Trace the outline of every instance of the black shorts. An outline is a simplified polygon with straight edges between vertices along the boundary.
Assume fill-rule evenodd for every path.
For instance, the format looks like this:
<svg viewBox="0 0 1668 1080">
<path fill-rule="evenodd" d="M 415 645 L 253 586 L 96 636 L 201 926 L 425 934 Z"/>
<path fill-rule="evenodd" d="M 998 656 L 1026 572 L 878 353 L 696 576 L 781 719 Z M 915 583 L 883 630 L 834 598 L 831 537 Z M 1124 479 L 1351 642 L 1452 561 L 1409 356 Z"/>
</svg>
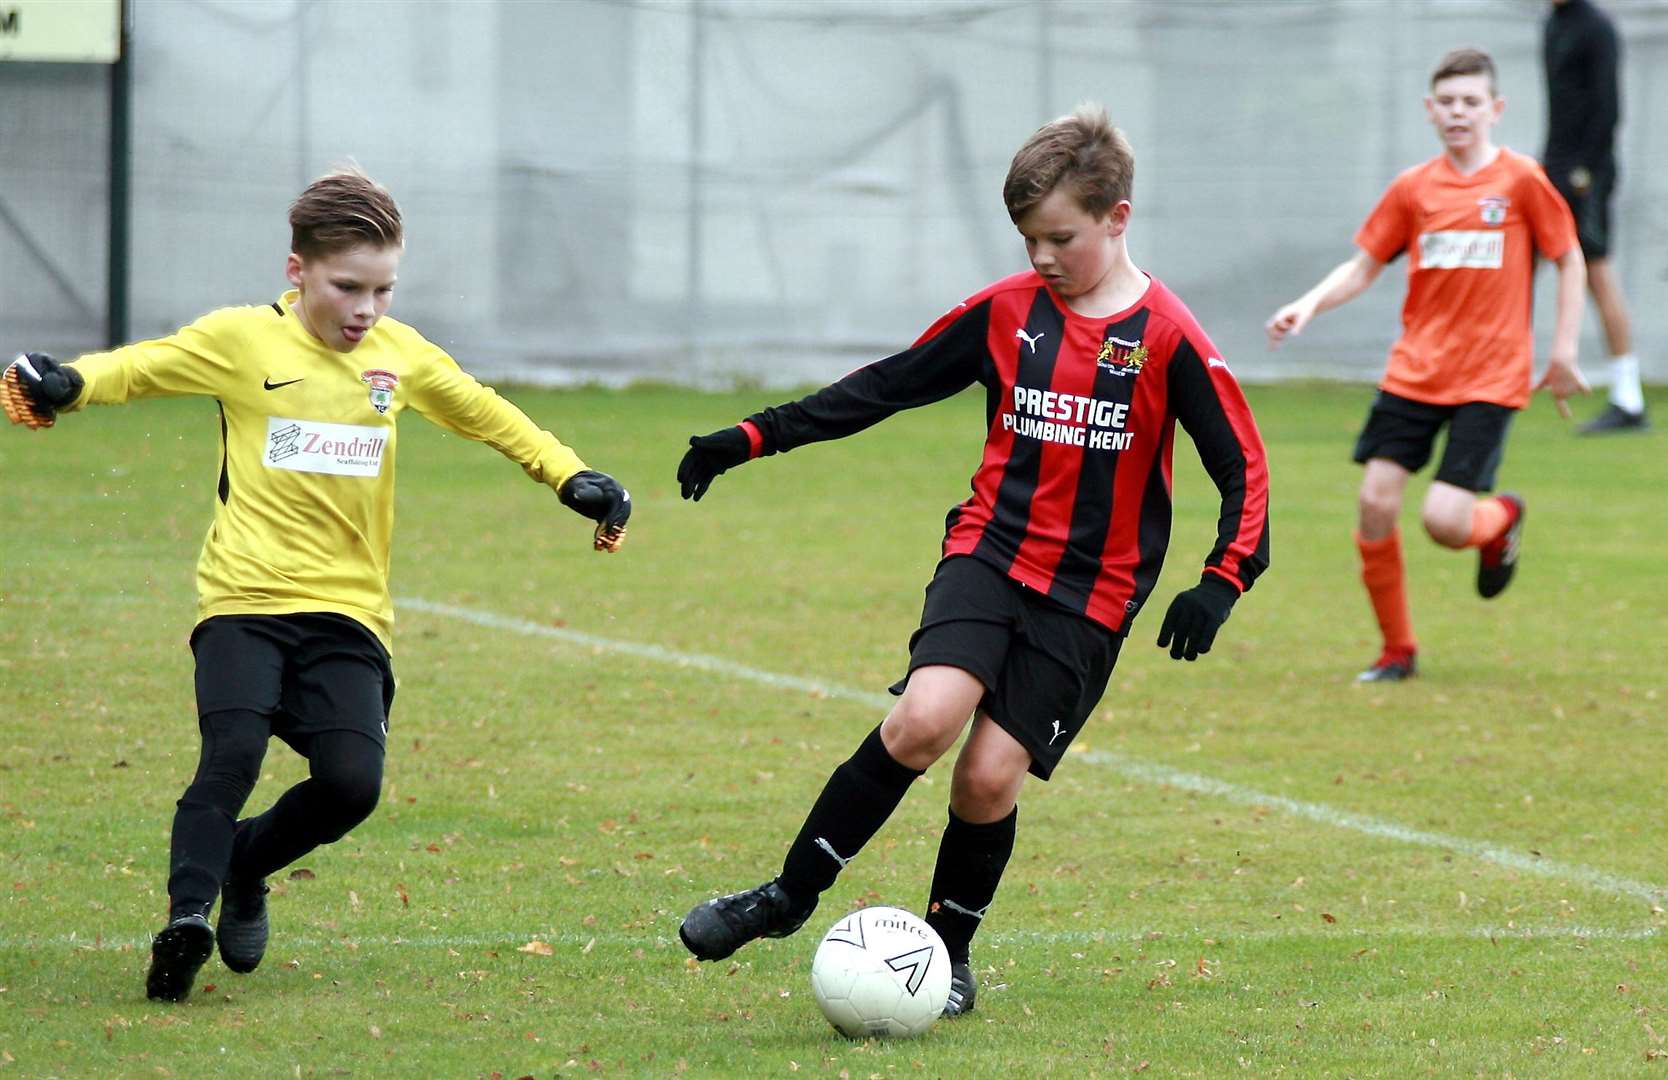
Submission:
<svg viewBox="0 0 1668 1080">
<path fill-rule="evenodd" d="M 272 732 L 304 755 L 311 736 L 325 731 L 356 730 L 384 745 L 395 686 L 389 655 L 374 634 L 352 618 L 332 613 L 302 613 L 281 615 L 220 615 L 197 624 L 189 640 L 196 660 L 195 683 L 199 715 L 230 709 L 244 709 L 272 717 Z"/>
<path fill-rule="evenodd" d="M 1579 241 L 1584 257 L 1589 260 L 1608 258 L 1609 253 L 1610 205 L 1616 181 L 1616 171 L 1613 163 L 1608 163 L 1590 169 L 1591 184 L 1585 192 L 1577 193 L 1570 184 L 1571 168 L 1558 165 L 1548 170 L 1548 177 L 1569 206 L 1576 224 Z"/>
<path fill-rule="evenodd" d="M 952 556 L 941 561 L 927 588 L 921 624 L 910 639 L 909 672 L 928 665 L 947 665 L 966 670 L 987 688 L 979 707 L 1031 754 L 1030 772 L 1046 781 L 1102 696 L 1120 651 L 1122 636 L 1020 584 L 973 556 Z M 890 689 L 900 695 L 908 681 L 908 674 Z"/>
<path fill-rule="evenodd" d="M 1418 472 L 1431 458 L 1437 434 L 1445 423 L 1448 427 L 1447 441 L 1435 479 L 1474 492 L 1491 492 L 1502 457 L 1506 435 L 1515 409 L 1491 403 L 1474 402 L 1457 405 L 1436 405 L 1415 401 L 1379 390 L 1354 448 L 1353 461 L 1362 464 L 1372 458 L 1388 458 L 1412 472 Z"/>
</svg>

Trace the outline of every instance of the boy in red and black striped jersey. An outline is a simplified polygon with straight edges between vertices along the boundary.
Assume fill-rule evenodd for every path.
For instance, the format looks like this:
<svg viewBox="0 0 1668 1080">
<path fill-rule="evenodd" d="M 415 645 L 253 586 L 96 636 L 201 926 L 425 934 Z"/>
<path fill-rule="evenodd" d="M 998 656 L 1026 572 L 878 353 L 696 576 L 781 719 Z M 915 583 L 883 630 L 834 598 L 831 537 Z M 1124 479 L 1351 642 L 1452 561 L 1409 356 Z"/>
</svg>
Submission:
<svg viewBox="0 0 1668 1080">
<path fill-rule="evenodd" d="M 700 499 L 717 474 L 752 459 L 856 433 L 901 410 L 940 401 L 977 382 L 985 389 L 987 426 L 970 497 L 952 509 L 905 678 L 891 689 L 901 700 L 827 783 L 786 857 L 781 875 L 757 888 L 700 904 L 686 916 L 679 934 L 698 959 L 719 960 L 752 939 L 797 931 L 841 869 L 888 819 L 912 781 L 954 744 L 972 717 L 972 729 L 958 757 L 926 918 L 945 940 L 953 967 L 948 1016 L 972 1009 L 974 993 L 969 944 L 995 893 L 1014 843 L 1017 795 L 1028 772 L 1046 780 L 1104 691 L 1126 633 L 1155 584 L 1170 538 L 1172 448 L 1179 419 L 1222 495 L 1217 538 L 1198 583 L 1169 606 L 1157 642 L 1178 659 L 1195 660 L 1268 562 L 1268 476 L 1261 439 L 1239 387 L 1206 335 L 1174 293 L 1135 266 L 1126 251 L 1134 154 L 1100 108 L 1087 107 L 1039 129 L 1015 155 L 1003 190 L 1007 209 L 1024 239 L 1033 269 L 989 285 L 943 316 L 909 349 L 869 365 L 799 401 L 763 410 L 734 427 L 694 438 L 678 472 L 684 498 Z"/>
</svg>

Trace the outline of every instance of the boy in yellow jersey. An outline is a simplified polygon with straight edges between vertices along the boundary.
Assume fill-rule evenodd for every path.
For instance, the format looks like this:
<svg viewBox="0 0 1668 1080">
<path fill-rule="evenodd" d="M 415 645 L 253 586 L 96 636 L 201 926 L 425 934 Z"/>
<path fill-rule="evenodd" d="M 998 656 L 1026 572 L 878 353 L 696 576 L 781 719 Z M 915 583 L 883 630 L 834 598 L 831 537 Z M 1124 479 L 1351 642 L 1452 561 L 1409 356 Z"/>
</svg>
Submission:
<svg viewBox="0 0 1668 1080">
<path fill-rule="evenodd" d="M 387 191 L 355 168 L 326 175 L 308 186 L 291 207 L 292 247 L 285 270 L 293 288 L 269 305 L 218 309 L 172 335 L 61 364 L 42 354 L 26 354 L 8 372 L 8 413 L 29 412 L 36 426 L 50 423 L 56 412 L 144 397 L 192 394 L 218 399 L 222 438 L 214 515 L 198 563 L 199 620 L 191 636 L 202 751 L 196 775 L 179 801 L 172 832 L 168 924 L 154 939 L 146 993 L 155 1000 L 182 1001 L 216 943 L 229 969 L 249 973 L 261 962 L 268 935 L 265 877 L 362 823 L 379 799 L 393 681 L 389 652 L 393 616 L 388 584 L 397 418 L 408 407 L 456 434 L 487 443 L 556 491 L 564 504 L 597 522 L 597 549 L 614 551 L 630 513 L 629 494 L 610 476 L 588 469 L 575 453 L 406 325 L 386 317 L 404 247 L 400 212 Z M 269 738 L 276 735 L 309 760 L 310 775 L 257 817 L 236 820 L 257 779 Z M 217 895 L 223 899 L 217 927 L 207 921 Z"/>
</svg>

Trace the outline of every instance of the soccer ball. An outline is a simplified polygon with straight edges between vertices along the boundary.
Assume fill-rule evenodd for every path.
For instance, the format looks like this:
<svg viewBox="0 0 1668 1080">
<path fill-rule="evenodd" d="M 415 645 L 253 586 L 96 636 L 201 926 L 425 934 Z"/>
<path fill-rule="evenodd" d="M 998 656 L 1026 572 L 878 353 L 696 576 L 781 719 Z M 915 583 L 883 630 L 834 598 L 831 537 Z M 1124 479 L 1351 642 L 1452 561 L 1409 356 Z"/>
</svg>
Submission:
<svg viewBox="0 0 1668 1080">
<path fill-rule="evenodd" d="M 812 993 L 827 1019 L 841 1034 L 854 1038 L 877 1036 L 907 1037 L 922 1033 L 940 1016 L 948 999 L 951 965 L 942 939 L 927 923 L 909 912 L 895 907 L 868 907 L 839 919 L 819 943 L 811 968 Z"/>
</svg>

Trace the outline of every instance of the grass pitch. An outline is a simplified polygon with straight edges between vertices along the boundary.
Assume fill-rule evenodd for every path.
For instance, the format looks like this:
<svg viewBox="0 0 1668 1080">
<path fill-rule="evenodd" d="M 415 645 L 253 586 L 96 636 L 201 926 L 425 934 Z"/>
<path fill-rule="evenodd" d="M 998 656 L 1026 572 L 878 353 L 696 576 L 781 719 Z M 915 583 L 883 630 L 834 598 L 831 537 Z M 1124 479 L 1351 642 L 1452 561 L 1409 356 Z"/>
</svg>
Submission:
<svg viewBox="0 0 1668 1080">
<path fill-rule="evenodd" d="M 7 482 L 0 606 L 0 1076 L 777 1075 L 972 1077 L 1145 1073 L 1154 1076 L 1648 1075 L 1668 1067 L 1660 776 L 1668 590 L 1661 572 L 1668 466 L 1662 435 L 1582 441 L 1540 400 L 1515 423 L 1501 481 L 1529 497 L 1524 560 L 1511 591 L 1487 604 L 1473 595 L 1474 554 L 1441 551 L 1403 518 L 1422 677 L 1402 687 L 1351 686 L 1377 646 L 1350 539 L 1357 472 L 1346 456 L 1371 394 L 1361 387 L 1284 386 L 1250 390 L 1273 464 L 1273 565 L 1199 664 L 1176 664 L 1152 645 L 1157 616 L 1139 620 L 1103 703 L 1052 783 L 1027 785 L 1015 858 L 973 956 L 982 983 L 977 1012 L 906 1043 L 851 1042 L 833 1035 L 811 1001 L 806 970 L 819 931 L 855 903 L 922 905 L 947 797 L 948 761 L 930 771 L 797 937 L 750 945 L 728 963 L 696 966 L 676 941 L 677 918 L 695 901 L 768 878 L 821 782 L 880 716 L 936 556 L 944 511 L 962 497 L 979 449 L 983 402 L 969 394 L 840 442 L 753 464 L 719 479 L 701 505 L 680 503 L 672 476 L 685 441 L 777 399 L 662 389 L 511 394 L 532 416 L 631 487 L 637 510 L 621 555 L 592 554 L 589 527 L 495 454 L 409 417 L 403 431 L 395 564 L 398 693 L 383 802 L 367 824 L 274 881 L 272 947 L 257 974 L 236 976 L 211 959 L 189 1005 L 157 1006 L 142 997 L 149 935 L 163 920 L 168 824 L 197 752 L 187 635 L 194 617 L 193 565 L 214 497 L 216 413 L 210 402 L 165 400 L 69 417 L 51 433 L 0 432 L 0 467 Z M 1214 490 L 1181 440 L 1173 546 L 1159 600 L 1192 582 L 1213 538 Z M 275 742 L 250 808 L 263 809 L 305 766 Z"/>
</svg>

